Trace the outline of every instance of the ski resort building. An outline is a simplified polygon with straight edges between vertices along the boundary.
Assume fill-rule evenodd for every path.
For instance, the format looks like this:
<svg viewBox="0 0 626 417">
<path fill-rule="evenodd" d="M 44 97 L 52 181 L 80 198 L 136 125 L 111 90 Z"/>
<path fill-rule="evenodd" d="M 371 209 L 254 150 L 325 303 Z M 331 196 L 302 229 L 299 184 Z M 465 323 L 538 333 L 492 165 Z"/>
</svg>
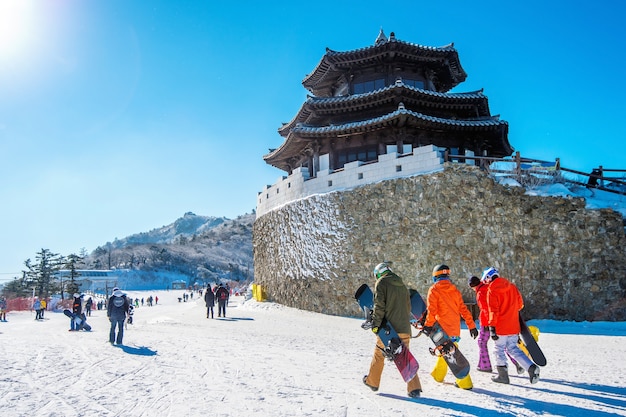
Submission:
<svg viewBox="0 0 626 417">
<path fill-rule="evenodd" d="M 281 146 L 264 156 L 264 161 L 286 173 L 275 184 L 266 186 L 257 196 L 257 217 L 282 205 L 307 196 L 440 169 L 445 155 L 460 155 L 456 162 L 464 162 L 462 156 L 481 156 L 504 157 L 512 154 L 513 150 L 508 141 L 508 122 L 491 115 L 487 98 L 481 91 L 450 93 L 467 78 L 453 44 L 440 47 L 429 47 L 398 40 L 392 32 L 388 38 L 381 29 L 374 45 L 341 53 L 328 49 L 312 72 L 303 79 L 302 85 L 311 93 L 294 118 L 277 130 L 284 140 Z"/>
</svg>

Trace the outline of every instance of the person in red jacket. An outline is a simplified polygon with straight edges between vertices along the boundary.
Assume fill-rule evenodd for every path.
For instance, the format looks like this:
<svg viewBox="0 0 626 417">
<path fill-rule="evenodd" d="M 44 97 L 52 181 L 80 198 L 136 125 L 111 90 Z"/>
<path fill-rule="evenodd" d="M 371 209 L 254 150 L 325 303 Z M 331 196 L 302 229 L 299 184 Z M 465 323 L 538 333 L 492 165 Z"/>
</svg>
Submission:
<svg viewBox="0 0 626 417">
<path fill-rule="evenodd" d="M 483 372 L 492 372 L 492 367 L 488 349 L 488 343 L 490 336 L 489 327 L 487 326 L 489 314 L 487 302 L 487 298 L 488 284 L 482 283 L 479 277 L 471 276 L 468 282 L 469 287 L 473 289 L 476 293 L 476 303 L 480 312 L 479 317 L 480 329 L 480 333 L 477 340 L 479 349 L 479 358 L 477 370 Z M 516 360 L 507 353 L 507 355 L 512 362 L 516 367 L 518 375 L 527 371 L 519 365 Z"/>
<path fill-rule="evenodd" d="M 478 331 L 474 322 L 471 314 L 463 300 L 462 295 L 455 285 L 450 280 L 450 268 L 444 264 L 435 266 L 432 273 L 432 277 L 434 284 L 429 288 L 427 296 L 427 313 L 423 327 L 424 333 L 429 334 L 436 321 L 441 327 L 456 343 L 460 338 L 460 316 L 464 319 L 472 337 L 475 339 L 478 335 Z M 448 367 L 443 357 L 439 356 L 434 369 L 431 374 L 437 382 L 443 382 L 445 376 L 447 372 Z M 469 373 L 465 378 L 456 380 L 456 386 L 465 389 L 473 389 L 473 384 Z"/>
<path fill-rule="evenodd" d="M 479 358 L 477 370 L 483 372 L 492 372 L 492 367 L 487 346 L 490 336 L 489 330 L 487 325 L 488 321 L 488 310 L 486 297 L 488 289 L 488 285 L 481 282 L 479 278 L 475 276 L 471 276 L 468 282 L 469 287 L 473 289 L 476 293 L 476 303 L 479 309 L 480 334 L 477 340 L 479 349 Z"/>
<path fill-rule="evenodd" d="M 501 277 L 497 269 L 493 267 L 488 267 L 482 272 L 481 283 L 488 284 L 487 299 L 487 305 L 489 313 L 488 324 L 491 337 L 495 342 L 495 359 L 498 375 L 492 378 L 493 382 L 508 384 L 509 380 L 507 365 L 507 352 L 528 372 L 531 384 L 539 381 L 539 367 L 530 360 L 518 346 L 518 339 L 520 331 L 519 312 L 524 306 L 521 294 L 516 286 L 505 278 Z"/>
</svg>

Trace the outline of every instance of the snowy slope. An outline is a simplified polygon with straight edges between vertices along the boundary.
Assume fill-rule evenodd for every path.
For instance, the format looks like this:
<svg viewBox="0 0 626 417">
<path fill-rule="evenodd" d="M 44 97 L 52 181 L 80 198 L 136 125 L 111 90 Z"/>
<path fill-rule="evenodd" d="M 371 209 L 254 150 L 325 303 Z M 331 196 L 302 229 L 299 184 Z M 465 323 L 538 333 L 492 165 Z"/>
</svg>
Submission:
<svg viewBox="0 0 626 417">
<path fill-rule="evenodd" d="M 129 292 L 133 296 L 159 295 L 158 306 L 136 308 L 134 325 L 125 333 L 125 347 L 115 347 L 108 344 L 108 322 L 104 311 L 96 311 L 89 320 L 94 330 L 90 333 L 68 332 L 69 320 L 60 313 L 46 312 L 46 321 L 36 322 L 32 313 L 9 313 L 7 323 L 0 323 L 0 366 L 1 371 L 0 414 L 7 416 L 318 416 L 332 417 L 417 416 L 626 416 L 626 392 L 623 376 L 626 372 L 626 323 L 562 323 L 551 321 L 530 322 L 542 328 L 540 343 L 548 359 L 539 383 L 531 386 L 526 378 L 513 375 L 511 385 L 505 386 L 490 382 L 491 375 L 472 371 L 475 387 L 471 392 L 455 388 L 450 373 L 443 384 L 436 384 L 429 374 L 435 359 L 428 354 L 429 341 L 422 337 L 412 340 L 411 349 L 421 364 L 420 375 L 424 390 L 422 398 L 413 401 L 406 396 L 404 384 L 393 364 L 385 367 L 380 391 L 372 392 L 362 384 L 361 378 L 367 372 L 374 345 L 374 335 L 360 328 L 360 319 L 329 316 L 293 309 L 270 303 L 245 302 L 237 296 L 230 303 L 227 320 L 206 319 L 204 305 L 197 295 L 189 302 L 177 302 L 182 292 Z M 464 328 L 460 347 L 475 366 L 477 359 L 476 343 Z"/>
</svg>

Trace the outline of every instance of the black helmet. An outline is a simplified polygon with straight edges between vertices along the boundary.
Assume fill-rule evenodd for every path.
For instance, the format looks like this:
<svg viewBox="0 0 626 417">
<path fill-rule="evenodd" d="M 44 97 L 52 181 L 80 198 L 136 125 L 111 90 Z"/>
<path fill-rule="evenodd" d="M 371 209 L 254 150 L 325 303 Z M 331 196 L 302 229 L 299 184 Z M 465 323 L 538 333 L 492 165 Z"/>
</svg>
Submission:
<svg viewBox="0 0 626 417">
<path fill-rule="evenodd" d="M 439 264 L 441 265 L 437 265 L 433 268 L 432 277 L 433 281 L 435 282 L 442 278 L 448 278 L 450 274 L 450 269 L 447 265 L 443 264 Z"/>
</svg>

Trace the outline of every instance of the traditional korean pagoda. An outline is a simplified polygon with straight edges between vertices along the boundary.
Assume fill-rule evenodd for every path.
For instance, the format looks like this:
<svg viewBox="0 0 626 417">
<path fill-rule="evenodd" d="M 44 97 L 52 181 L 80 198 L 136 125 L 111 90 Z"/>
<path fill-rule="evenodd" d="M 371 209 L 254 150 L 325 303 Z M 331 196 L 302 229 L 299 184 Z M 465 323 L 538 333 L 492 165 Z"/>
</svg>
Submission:
<svg viewBox="0 0 626 417">
<path fill-rule="evenodd" d="M 370 162 L 392 150 L 400 154 L 427 145 L 432 145 L 445 150 L 451 155 L 467 155 L 501 157 L 512 155 L 513 150 L 508 141 L 508 123 L 497 116 L 491 116 L 487 98 L 482 91 L 448 93 L 467 78 L 453 44 L 440 47 L 429 47 L 398 40 L 392 32 L 388 38 L 381 29 L 374 45 L 341 53 L 328 49 L 314 70 L 301 83 L 311 93 L 295 117 L 277 130 L 285 139 L 282 145 L 264 156 L 265 162 L 290 174 L 296 169 L 307 170 L 309 178 L 315 178 L 322 162 L 322 169 L 339 170 L 352 161 Z"/>
</svg>

